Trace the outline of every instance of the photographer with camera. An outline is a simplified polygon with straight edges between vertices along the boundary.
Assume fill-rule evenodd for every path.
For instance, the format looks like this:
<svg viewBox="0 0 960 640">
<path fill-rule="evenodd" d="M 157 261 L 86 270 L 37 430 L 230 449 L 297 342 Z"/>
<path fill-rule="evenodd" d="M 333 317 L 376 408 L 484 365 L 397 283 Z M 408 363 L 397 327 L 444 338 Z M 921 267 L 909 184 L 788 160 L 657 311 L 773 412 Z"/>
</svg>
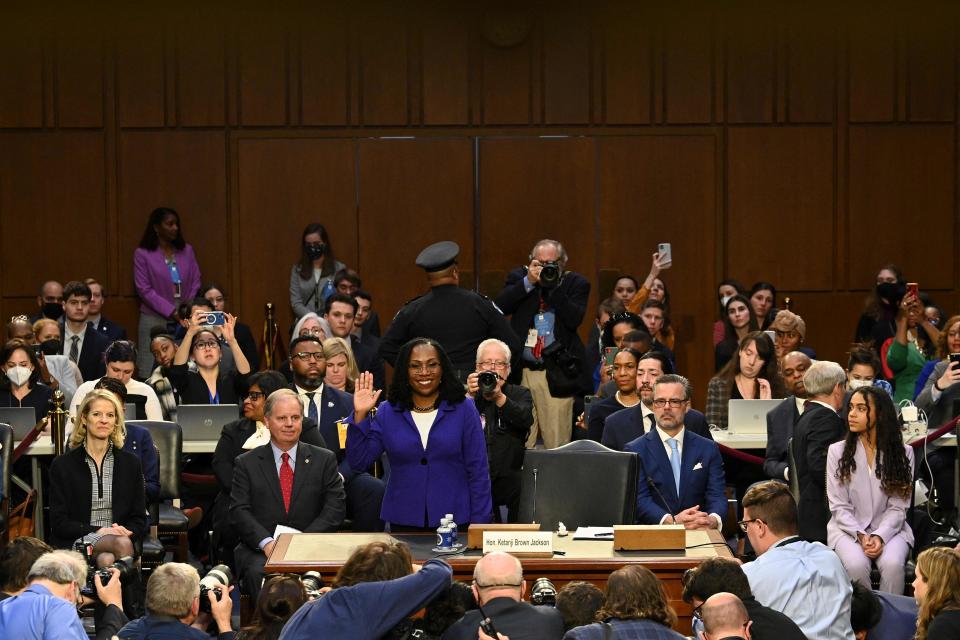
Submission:
<svg viewBox="0 0 960 640">
<path fill-rule="evenodd" d="M 467 389 L 480 415 L 486 441 L 491 480 L 491 488 L 495 515 L 499 515 L 499 505 L 507 505 L 509 522 L 517 522 L 521 484 L 521 472 L 525 449 L 525 442 L 534 419 L 532 394 L 523 386 L 505 383 L 511 371 L 511 351 L 503 341 L 491 338 L 484 341 L 478 347 L 476 359 L 476 371 L 467 377 Z"/>
<path fill-rule="evenodd" d="M 580 274 L 565 270 L 568 255 L 561 244 L 554 240 L 544 239 L 536 243 L 531 252 L 529 265 L 514 270 L 507 276 L 505 285 L 496 298 L 496 304 L 506 314 L 511 315 L 511 328 L 524 343 L 521 361 L 523 366 L 521 383 L 532 392 L 535 408 L 535 419 L 527 444 L 532 447 L 540 433 L 547 449 L 564 445 L 571 440 L 574 411 L 574 397 L 588 390 L 592 384 L 585 362 L 585 349 L 577 331 L 584 318 L 590 291 L 590 283 Z"/>
<path fill-rule="evenodd" d="M 477 563 L 474 570 L 473 591 L 480 608 L 468 612 L 443 635 L 444 640 L 472 640 L 478 637 L 481 621 L 488 618 L 496 630 L 514 640 L 539 640 L 555 638 L 559 640 L 564 634 L 564 623 L 561 615 L 553 606 L 534 606 L 523 601 L 526 586 L 520 561 L 513 556 L 503 552 L 491 552 L 481 558 Z"/>
<path fill-rule="evenodd" d="M 228 585 L 231 579 L 229 569 L 222 565 L 217 565 L 201 580 L 195 568 L 188 564 L 172 562 L 161 565 L 154 570 L 147 583 L 146 596 L 147 615 L 126 624 L 117 635 L 122 640 L 204 640 L 210 637 L 206 631 L 211 619 L 216 622 L 219 640 L 232 640 L 237 636 L 230 625 L 233 602 L 230 596 L 233 587 Z"/>
<path fill-rule="evenodd" d="M 70 551 L 53 551 L 44 554 L 35 560 L 26 577 L 28 584 L 22 591 L 0 602 L 0 637 L 21 640 L 44 640 L 55 637 L 59 640 L 87 640 L 88 636 L 75 608 L 80 604 L 80 589 L 87 581 L 87 563 L 80 554 Z M 98 621 L 97 640 L 105 640 L 111 637 L 128 621 L 121 608 L 121 590 L 119 572 L 111 568 L 108 581 L 94 580 L 97 596 L 105 608 L 102 618 Z"/>
</svg>

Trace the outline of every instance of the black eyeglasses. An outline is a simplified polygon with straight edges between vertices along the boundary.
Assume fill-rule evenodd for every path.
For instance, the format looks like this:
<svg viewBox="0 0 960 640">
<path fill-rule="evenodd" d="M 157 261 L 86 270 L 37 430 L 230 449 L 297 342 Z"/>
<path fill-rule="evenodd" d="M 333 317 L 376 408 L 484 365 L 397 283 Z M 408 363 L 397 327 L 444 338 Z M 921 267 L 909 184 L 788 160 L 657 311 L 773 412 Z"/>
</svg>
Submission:
<svg viewBox="0 0 960 640">
<path fill-rule="evenodd" d="M 747 532 L 748 527 L 749 523 L 754 522 L 762 522 L 762 520 L 758 518 L 751 519 L 747 519 L 738 521 L 737 523 L 742 532 Z"/>
<path fill-rule="evenodd" d="M 253 401 L 257 401 L 266 397 L 266 394 L 259 392 L 248 392 L 245 397 Z"/>
<path fill-rule="evenodd" d="M 320 352 L 299 352 L 292 355 L 296 358 L 302 361 L 306 361 L 311 360 L 318 361 L 326 359 L 325 358 L 324 354 L 321 350 Z"/>
</svg>

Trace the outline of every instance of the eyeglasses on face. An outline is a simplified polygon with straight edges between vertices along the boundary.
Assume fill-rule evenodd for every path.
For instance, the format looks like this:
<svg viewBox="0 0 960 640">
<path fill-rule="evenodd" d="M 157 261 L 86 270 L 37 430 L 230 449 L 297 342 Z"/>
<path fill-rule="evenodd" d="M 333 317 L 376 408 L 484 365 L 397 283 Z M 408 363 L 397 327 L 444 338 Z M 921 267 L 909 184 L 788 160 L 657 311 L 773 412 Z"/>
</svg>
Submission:
<svg viewBox="0 0 960 640">
<path fill-rule="evenodd" d="M 480 366 L 486 368 L 497 368 L 499 369 L 506 368 L 510 363 L 503 361 L 485 360 L 477 363 Z"/>
<path fill-rule="evenodd" d="M 737 523 L 742 532 L 747 532 L 748 527 L 750 523 L 755 522 L 762 522 L 762 520 L 758 518 L 751 519 L 746 519 L 738 521 Z"/>
<path fill-rule="evenodd" d="M 252 391 L 247 393 L 245 397 L 250 400 L 255 402 L 260 400 L 266 397 L 266 394 L 260 392 Z"/>
<path fill-rule="evenodd" d="M 687 400 L 683 399 L 666 399 L 660 398 L 653 400 L 652 405 L 658 408 L 663 408 L 668 405 L 672 408 L 679 408 L 686 404 Z"/>
<path fill-rule="evenodd" d="M 212 341 L 204 341 L 195 343 L 194 347 L 197 349 L 212 349 L 219 348 L 220 345 L 216 342 Z"/>
<path fill-rule="evenodd" d="M 320 352 L 299 352 L 292 356 L 299 360 L 304 362 L 312 360 L 313 361 L 320 361 L 325 359 L 323 352 L 319 351 Z"/>
</svg>

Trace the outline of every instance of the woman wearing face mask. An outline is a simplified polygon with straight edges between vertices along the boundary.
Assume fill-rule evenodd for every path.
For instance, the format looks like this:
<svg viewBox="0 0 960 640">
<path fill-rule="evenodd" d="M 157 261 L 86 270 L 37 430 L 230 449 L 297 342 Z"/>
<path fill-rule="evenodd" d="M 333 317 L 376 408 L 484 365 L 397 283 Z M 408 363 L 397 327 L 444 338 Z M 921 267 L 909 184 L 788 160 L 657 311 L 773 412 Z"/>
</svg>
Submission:
<svg viewBox="0 0 960 640">
<path fill-rule="evenodd" d="M 350 393 L 354 392 L 356 382 L 359 377 L 359 371 L 351 349 L 344 338 L 329 338 L 323 341 L 323 348 L 326 361 L 326 371 L 323 383 L 335 388 Z"/>
<path fill-rule="evenodd" d="M 31 346 L 22 340 L 14 339 L 5 343 L 0 353 L 0 365 L 3 369 L 4 375 L 0 383 L 0 407 L 33 407 L 37 423 L 46 416 L 53 391 L 48 387 L 40 382 L 40 364 Z"/>
<path fill-rule="evenodd" d="M 782 381 L 778 372 L 773 342 L 765 333 L 758 331 L 749 333 L 740 341 L 737 356 L 729 361 L 719 373 L 710 380 L 708 386 L 705 415 L 708 423 L 726 430 L 728 421 L 728 401 L 732 399 L 767 399 L 784 397 Z"/>
<path fill-rule="evenodd" d="M 636 406 L 640 401 L 637 385 L 637 368 L 641 353 L 629 348 L 623 348 L 615 355 L 613 366 L 613 379 L 616 383 L 618 389 L 613 395 L 604 398 L 591 406 L 585 438 L 598 442 L 601 441 L 606 418 L 611 414 L 622 409 Z"/>
<path fill-rule="evenodd" d="M 902 299 L 905 292 L 905 281 L 901 269 L 893 264 L 886 264 L 878 272 L 875 279 L 875 287 L 865 301 L 865 308 L 859 319 L 855 332 L 854 341 L 858 343 L 872 343 L 879 352 L 880 345 L 895 334 L 895 320 L 897 313 L 897 302 Z"/>
<path fill-rule="evenodd" d="M 290 283 L 290 302 L 295 318 L 299 318 L 312 311 L 322 315 L 326 298 L 334 292 L 333 275 L 347 267 L 336 259 L 326 228 L 320 223 L 311 223 L 305 227 L 302 236 L 300 261 L 292 267 Z"/>
<path fill-rule="evenodd" d="M 827 527 L 828 544 L 839 556 L 851 578 L 870 588 L 871 563 L 875 563 L 880 572 L 880 590 L 901 595 L 904 587 L 904 563 L 915 538 L 906 519 L 913 478 L 913 452 L 911 447 L 904 445 L 895 407 L 887 394 L 875 387 L 865 386 L 854 391 L 850 398 L 847 419 L 849 430 L 845 440 L 830 445 L 827 457 L 827 496 L 831 514 Z"/>
<path fill-rule="evenodd" d="M 752 312 L 749 299 L 742 295 L 737 294 L 728 299 L 724 318 L 725 334 L 724 340 L 717 344 L 715 348 L 715 368 L 718 372 L 729 362 L 738 348 L 740 342 L 746 335 L 759 329 L 755 318 Z"/>
<path fill-rule="evenodd" d="M 750 291 L 749 297 L 751 308 L 759 330 L 767 330 L 774 319 L 778 311 L 775 307 L 776 303 L 776 289 L 771 283 L 761 281 L 754 284 Z"/>
<path fill-rule="evenodd" d="M 915 579 L 913 583 L 914 596 L 919 606 L 916 635 L 913 640 L 956 640 L 960 635 L 960 554 L 957 550 L 945 547 L 931 547 L 922 552 L 917 558 Z"/>
<path fill-rule="evenodd" d="M 234 333 L 235 318 L 230 314 L 225 314 L 225 322 L 220 333 L 233 353 L 236 369 L 224 373 L 220 371 L 221 345 L 215 333 L 201 324 L 206 316 L 206 311 L 198 309 L 194 313 L 183 340 L 176 352 L 173 365 L 168 369 L 168 376 L 179 394 L 182 404 L 239 404 L 240 396 L 246 386 L 246 377 L 250 372 L 250 366 L 236 340 Z M 187 363 L 191 356 L 196 364 L 196 372 L 189 370 Z"/>
<path fill-rule="evenodd" d="M 192 300 L 196 296 L 201 284 L 201 274 L 193 249 L 183 238 L 179 214 L 171 208 L 159 207 L 151 213 L 138 248 L 134 251 L 134 279 L 141 302 L 137 344 L 149 345 L 151 332 L 155 327 L 170 328 L 177 323 L 176 311 L 180 302 Z M 147 349 L 141 349 L 138 355 L 137 370 L 140 378 L 146 378 L 151 373 L 152 361 Z"/>
<path fill-rule="evenodd" d="M 892 371 L 895 392 L 894 401 L 898 403 L 902 400 L 912 400 L 917 379 L 927 360 L 926 351 L 928 344 L 935 344 L 939 338 L 939 332 L 929 322 L 923 314 L 923 305 L 913 293 L 907 293 L 901 302 L 896 321 L 896 333 L 894 338 L 885 343 L 883 349 L 886 359 L 886 366 Z"/>
<path fill-rule="evenodd" d="M 716 346 L 726 338 L 726 305 L 734 296 L 738 295 L 742 296 L 746 294 L 746 289 L 739 281 L 728 279 L 720 282 L 717 287 L 718 311 L 718 315 L 713 327 L 713 344 Z"/>
</svg>

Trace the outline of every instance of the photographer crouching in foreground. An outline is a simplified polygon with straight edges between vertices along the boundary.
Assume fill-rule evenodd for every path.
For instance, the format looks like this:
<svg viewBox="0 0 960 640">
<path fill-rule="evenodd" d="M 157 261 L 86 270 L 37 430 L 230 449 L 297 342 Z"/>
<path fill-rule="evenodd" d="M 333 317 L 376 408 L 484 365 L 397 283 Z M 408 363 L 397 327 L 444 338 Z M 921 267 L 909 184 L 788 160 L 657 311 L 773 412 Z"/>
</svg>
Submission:
<svg viewBox="0 0 960 640">
<path fill-rule="evenodd" d="M 147 581 L 146 600 L 147 615 L 126 624 L 117 635 L 122 640 L 206 640 L 210 638 L 206 631 L 211 619 L 216 622 L 219 640 L 233 640 L 236 636 L 231 626 L 231 616 L 233 605 L 230 595 L 233 588 L 228 586 L 232 579 L 229 570 L 222 565 L 215 566 L 202 582 L 196 569 L 189 564 L 172 562 L 158 566 Z M 201 603 L 201 598 L 207 599 L 205 603 Z"/>
<path fill-rule="evenodd" d="M 421 567 L 413 564 L 408 546 L 402 543 L 376 541 L 359 547 L 341 568 L 333 582 L 333 587 L 317 599 L 301 607 L 289 620 L 279 640 L 313 640 L 317 638 L 350 638 L 354 640 L 374 640 L 379 639 L 450 586 L 452 577 L 452 568 L 443 560 L 431 559 Z"/>
<path fill-rule="evenodd" d="M 506 343 L 496 339 L 486 339 L 478 346 L 476 360 L 476 371 L 467 377 L 467 390 L 480 414 L 486 442 L 490 471 L 492 498 L 495 516 L 499 516 L 499 507 L 506 504 L 508 512 L 508 522 L 517 522 L 521 487 L 521 472 L 525 450 L 525 445 L 533 420 L 533 400 L 530 390 L 523 386 L 505 383 L 511 371 L 511 352 Z"/>
</svg>

